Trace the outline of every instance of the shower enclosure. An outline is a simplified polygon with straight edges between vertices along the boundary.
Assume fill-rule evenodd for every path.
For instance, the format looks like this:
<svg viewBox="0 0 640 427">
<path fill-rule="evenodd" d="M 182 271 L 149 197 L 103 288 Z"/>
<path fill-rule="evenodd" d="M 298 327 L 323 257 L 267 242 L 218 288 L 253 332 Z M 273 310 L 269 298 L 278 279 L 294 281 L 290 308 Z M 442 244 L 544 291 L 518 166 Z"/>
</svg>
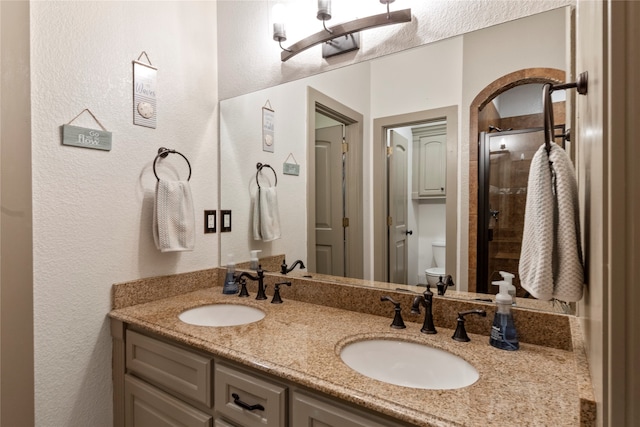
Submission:
<svg viewBox="0 0 640 427">
<path fill-rule="evenodd" d="M 526 296 L 526 292 L 520 287 L 518 269 L 521 248 L 529 171 L 532 158 L 535 153 L 544 143 L 544 132 L 542 128 L 520 130 L 495 132 L 481 132 L 479 140 L 479 154 L 478 171 L 479 175 L 478 200 L 477 277 L 477 292 L 494 294 L 498 291 L 497 287 L 491 286 L 491 281 L 501 280 L 498 271 L 506 271 L 516 274 L 514 282 L 519 297 Z M 564 126 L 556 126 L 556 134 L 564 134 Z M 561 145 L 563 137 L 555 141 Z"/>
</svg>

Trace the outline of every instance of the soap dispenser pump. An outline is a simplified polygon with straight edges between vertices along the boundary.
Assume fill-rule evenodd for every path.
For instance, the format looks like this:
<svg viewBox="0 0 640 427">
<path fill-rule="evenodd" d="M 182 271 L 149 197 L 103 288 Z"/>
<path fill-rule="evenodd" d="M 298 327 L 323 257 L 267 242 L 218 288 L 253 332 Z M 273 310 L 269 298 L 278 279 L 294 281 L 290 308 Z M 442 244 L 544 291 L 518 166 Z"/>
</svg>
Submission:
<svg viewBox="0 0 640 427">
<path fill-rule="evenodd" d="M 502 277 L 504 281 L 508 283 L 508 292 L 509 294 L 512 298 L 512 305 L 516 305 L 516 288 L 513 284 L 513 280 L 515 277 L 515 275 L 511 273 L 504 271 L 499 271 L 499 273 Z"/>
<path fill-rule="evenodd" d="M 258 270 L 259 264 L 258 253 L 263 252 L 260 250 L 251 250 L 250 253 L 250 269 L 256 271 Z"/>
<path fill-rule="evenodd" d="M 500 281 L 496 282 L 492 282 L 493 285 L 500 286 L 500 291 L 496 297 L 496 303 L 497 305 L 490 336 L 490 344 L 497 348 L 510 351 L 514 351 L 519 349 L 519 343 L 511 309 L 512 303 L 512 298 L 508 292 L 509 286 L 509 282 L 505 281 Z"/>
</svg>

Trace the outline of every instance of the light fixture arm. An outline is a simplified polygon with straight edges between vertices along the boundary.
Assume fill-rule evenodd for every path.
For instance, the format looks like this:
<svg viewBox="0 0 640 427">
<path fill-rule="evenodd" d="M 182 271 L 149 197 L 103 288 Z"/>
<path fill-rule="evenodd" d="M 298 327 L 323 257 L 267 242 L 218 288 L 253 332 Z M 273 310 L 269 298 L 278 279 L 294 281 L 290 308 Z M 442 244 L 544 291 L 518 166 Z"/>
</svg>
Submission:
<svg viewBox="0 0 640 427">
<path fill-rule="evenodd" d="M 324 30 L 330 34 L 333 34 L 333 31 L 330 29 L 326 27 L 326 20 L 323 19 L 322 21 L 324 29 L 326 29 Z"/>
<path fill-rule="evenodd" d="M 282 40 L 278 40 L 279 45 L 283 52 L 291 52 L 291 50 L 286 48 L 282 46 Z"/>
<path fill-rule="evenodd" d="M 405 9 L 403 10 L 395 11 L 358 19 L 331 27 L 330 29 L 320 31 L 305 38 L 293 44 L 287 49 L 283 48 L 280 59 L 284 62 L 303 51 L 321 43 L 323 43 L 339 37 L 346 36 L 367 29 L 412 21 L 411 9 Z"/>
</svg>

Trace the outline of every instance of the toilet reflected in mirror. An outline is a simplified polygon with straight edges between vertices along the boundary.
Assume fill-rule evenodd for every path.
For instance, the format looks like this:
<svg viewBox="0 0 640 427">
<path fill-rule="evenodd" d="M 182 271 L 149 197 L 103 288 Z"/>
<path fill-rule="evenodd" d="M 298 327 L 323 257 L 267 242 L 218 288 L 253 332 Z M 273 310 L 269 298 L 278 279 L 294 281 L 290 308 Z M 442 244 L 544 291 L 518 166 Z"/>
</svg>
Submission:
<svg viewBox="0 0 640 427">
<path fill-rule="evenodd" d="M 441 277 L 445 276 L 446 247 L 445 241 L 433 241 L 432 243 L 433 263 L 435 264 L 425 270 L 426 277 L 427 279 L 427 283 L 435 287 Z"/>
</svg>

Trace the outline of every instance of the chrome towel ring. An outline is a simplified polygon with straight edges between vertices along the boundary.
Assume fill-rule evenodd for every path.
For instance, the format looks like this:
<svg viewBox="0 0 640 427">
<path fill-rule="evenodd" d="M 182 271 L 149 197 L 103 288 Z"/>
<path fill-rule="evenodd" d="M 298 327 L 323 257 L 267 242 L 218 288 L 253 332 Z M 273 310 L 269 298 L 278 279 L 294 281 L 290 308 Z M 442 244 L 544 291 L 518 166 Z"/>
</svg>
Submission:
<svg viewBox="0 0 640 427">
<path fill-rule="evenodd" d="M 181 153 L 173 149 L 169 149 L 162 147 L 160 147 L 156 156 L 153 163 L 153 168 L 154 174 L 158 181 L 160 180 L 157 174 L 156 169 L 156 163 L 160 157 L 165 158 L 171 153 L 174 153 L 180 155 L 186 161 L 189 168 L 189 175 L 186 181 L 189 181 L 191 176 L 191 167 L 190 163 L 186 157 Z"/>
</svg>

